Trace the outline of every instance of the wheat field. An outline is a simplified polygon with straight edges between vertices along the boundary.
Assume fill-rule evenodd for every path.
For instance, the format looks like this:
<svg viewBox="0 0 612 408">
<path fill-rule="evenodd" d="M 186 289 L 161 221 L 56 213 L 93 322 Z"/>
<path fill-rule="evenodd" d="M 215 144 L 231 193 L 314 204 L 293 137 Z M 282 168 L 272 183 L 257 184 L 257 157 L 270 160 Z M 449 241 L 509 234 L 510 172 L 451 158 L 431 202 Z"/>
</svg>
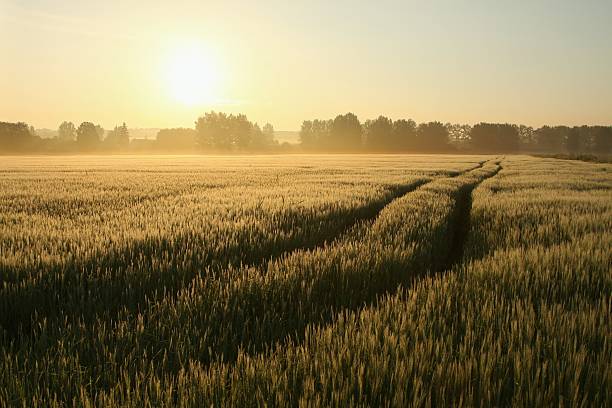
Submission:
<svg viewBox="0 0 612 408">
<path fill-rule="evenodd" d="M 612 256 L 612 172 L 608 164 L 515 156 L 406 155 L 291 155 L 283 156 L 132 156 L 2 157 L 0 171 L 0 406 L 98 406 L 102 407 L 229 406 L 611 406 Z"/>
</svg>

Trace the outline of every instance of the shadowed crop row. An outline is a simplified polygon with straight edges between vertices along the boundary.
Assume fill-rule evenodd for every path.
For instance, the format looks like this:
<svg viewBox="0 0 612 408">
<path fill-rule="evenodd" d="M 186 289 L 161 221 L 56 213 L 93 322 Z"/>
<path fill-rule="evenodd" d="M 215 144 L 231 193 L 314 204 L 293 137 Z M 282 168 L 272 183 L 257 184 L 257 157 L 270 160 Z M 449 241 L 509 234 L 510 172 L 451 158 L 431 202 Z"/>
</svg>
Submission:
<svg viewBox="0 0 612 408">
<path fill-rule="evenodd" d="M 27 333 L 35 315 L 40 318 L 70 315 L 90 320 L 102 313 L 112 317 L 122 307 L 134 312 L 148 299 L 157 299 L 173 294 L 197 275 L 215 273 L 232 265 L 258 264 L 292 250 L 314 248 L 332 240 L 357 222 L 371 218 L 393 199 L 438 175 L 439 170 L 434 165 L 429 176 L 420 176 L 386 166 L 380 168 L 290 169 L 263 168 L 250 173 L 231 167 L 224 174 L 215 169 L 202 174 L 161 172 L 153 179 L 149 172 L 135 173 L 97 171 L 86 175 L 58 172 L 53 169 L 39 176 L 46 181 L 33 190 L 30 185 L 39 183 L 28 173 L 4 173 L 3 199 L 20 205 L 1 215 L 4 219 L 0 231 L 0 311 L 0 324 L 8 334 Z M 478 166 L 468 161 L 458 164 L 459 168 Z M 16 193 L 23 186 L 29 187 L 24 193 Z M 428 174 L 424 167 L 417 172 Z"/>
</svg>

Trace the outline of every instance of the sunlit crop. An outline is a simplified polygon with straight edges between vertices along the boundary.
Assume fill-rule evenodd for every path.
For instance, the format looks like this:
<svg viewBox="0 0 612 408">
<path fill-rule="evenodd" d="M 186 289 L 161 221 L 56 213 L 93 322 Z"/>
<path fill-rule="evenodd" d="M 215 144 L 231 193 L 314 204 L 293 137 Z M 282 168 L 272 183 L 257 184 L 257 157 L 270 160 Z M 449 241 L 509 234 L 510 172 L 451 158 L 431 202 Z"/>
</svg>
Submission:
<svg viewBox="0 0 612 408">
<path fill-rule="evenodd" d="M 514 156 L 329 156 L 92 158 L 37 158 L 2 161 L 0 172 L 0 406 L 161 406 L 411 406 L 492 406 L 611 405 L 610 294 L 612 290 L 612 176 L 606 165 Z"/>
</svg>

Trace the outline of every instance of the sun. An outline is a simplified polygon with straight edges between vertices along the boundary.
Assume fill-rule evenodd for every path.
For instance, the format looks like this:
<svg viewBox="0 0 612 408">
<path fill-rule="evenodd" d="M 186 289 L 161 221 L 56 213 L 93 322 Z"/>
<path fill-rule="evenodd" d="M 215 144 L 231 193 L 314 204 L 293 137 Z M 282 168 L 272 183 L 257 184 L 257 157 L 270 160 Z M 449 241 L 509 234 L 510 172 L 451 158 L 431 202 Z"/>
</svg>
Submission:
<svg viewBox="0 0 612 408">
<path fill-rule="evenodd" d="M 219 83 L 219 73 L 210 54 L 203 47 L 191 45 L 179 47 L 170 54 L 167 66 L 167 81 L 170 92 L 177 101 L 188 106 L 195 106 L 209 102 L 215 99 Z"/>
</svg>

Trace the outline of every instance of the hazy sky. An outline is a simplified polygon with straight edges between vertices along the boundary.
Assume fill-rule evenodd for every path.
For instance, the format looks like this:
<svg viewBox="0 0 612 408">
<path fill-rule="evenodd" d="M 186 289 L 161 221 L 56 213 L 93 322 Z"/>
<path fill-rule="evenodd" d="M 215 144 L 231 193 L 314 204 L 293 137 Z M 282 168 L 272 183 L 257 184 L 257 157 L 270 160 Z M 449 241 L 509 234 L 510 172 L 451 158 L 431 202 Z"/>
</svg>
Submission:
<svg viewBox="0 0 612 408">
<path fill-rule="evenodd" d="M 298 130 L 303 119 L 328 118 L 352 110 L 363 120 L 384 114 L 393 118 L 412 118 L 418 122 L 433 120 L 456 122 L 498 121 L 531 124 L 612 124 L 612 1 L 536 1 L 246 1 L 144 1 L 0 0 L 0 121 L 25 121 L 37 127 L 56 128 L 62 120 L 97 122 L 108 128 L 125 120 L 130 127 L 160 127 L 191 126 L 199 114 L 209 110 L 246 113 L 252 121 L 273 123 L 277 130 Z"/>
</svg>

